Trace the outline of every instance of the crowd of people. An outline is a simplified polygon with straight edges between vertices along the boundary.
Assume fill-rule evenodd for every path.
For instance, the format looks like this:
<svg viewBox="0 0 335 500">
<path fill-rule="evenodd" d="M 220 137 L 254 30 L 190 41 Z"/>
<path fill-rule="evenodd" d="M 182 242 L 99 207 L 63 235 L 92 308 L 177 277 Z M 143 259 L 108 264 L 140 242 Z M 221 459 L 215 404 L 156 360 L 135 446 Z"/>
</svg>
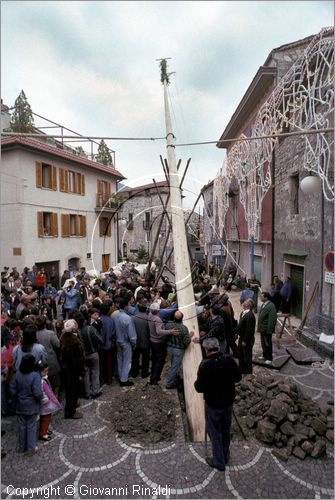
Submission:
<svg viewBox="0 0 335 500">
<path fill-rule="evenodd" d="M 151 385 L 157 385 L 161 382 L 163 367 L 169 358 L 165 389 L 175 389 L 180 381 L 184 353 L 191 342 L 200 343 L 204 358 L 214 352 L 223 356 L 224 364 L 227 356 L 237 361 L 237 371 L 233 377 L 236 382 L 237 372 L 244 375 L 252 372 L 252 350 L 255 340 L 256 320 L 255 313 L 257 298 L 254 293 L 241 299 L 242 312 L 239 318 L 235 318 L 234 310 L 227 294 L 200 268 L 193 282 L 195 303 L 200 335 L 196 336 L 183 323 L 183 313 L 179 310 L 175 287 L 166 277 L 162 276 L 159 286 L 154 286 L 155 276 L 151 274 L 143 278 L 132 264 L 123 264 L 119 274 L 112 269 L 97 278 L 92 278 L 83 267 L 75 274 L 66 269 L 61 278 L 48 276 L 44 269 L 26 268 L 20 274 L 15 267 L 10 271 L 6 267 L 1 274 L 2 325 L 1 330 L 2 416 L 15 411 L 18 416 L 20 452 L 34 453 L 37 448 L 36 422 L 39 418 L 38 438 L 45 442 L 53 438 L 50 424 L 52 414 L 62 408 L 66 419 L 78 419 L 83 417 L 78 410 L 79 398 L 92 399 L 101 397 L 104 384 L 110 385 L 114 379 L 122 387 L 132 386 L 139 375 Z M 267 337 L 273 326 L 264 315 L 260 327 L 264 358 L 271 363 L 272 354 Z M 267 304 L 270 295 L 262 293 L 261 301 Z M 198 382 L 195 389 L 201 392 L 202 383 Z M 215 340 L 215 345 L 207 340 Z"/>
</svg>

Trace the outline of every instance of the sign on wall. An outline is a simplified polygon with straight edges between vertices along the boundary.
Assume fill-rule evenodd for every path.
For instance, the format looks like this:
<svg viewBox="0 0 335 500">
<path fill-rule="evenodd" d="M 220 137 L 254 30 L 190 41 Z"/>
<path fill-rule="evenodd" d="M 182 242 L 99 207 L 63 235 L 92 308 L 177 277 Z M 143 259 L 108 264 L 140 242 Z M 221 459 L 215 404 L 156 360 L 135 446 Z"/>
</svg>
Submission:
<svg viewBox="0 0 335 500">
<path fill-rule="evenodd" d="M 334 251 L 330 251 L 325 254 L 324 258 L 324 262 L 326 270 L 325 275 L 325 282 L 327 283 L 334 284 Z"/>
<path fill-rule="evenodd" d="M 224 255 L 224 250 L 222 246 L 220 245 L 212 245 L 212 256 L 219 256 Z"/>
<path fill-rule="evenodd" d="M 326 271 L 325 274 L 325 282 L 327 283 L 334 284 L 334 273 Z"/>
</svg>

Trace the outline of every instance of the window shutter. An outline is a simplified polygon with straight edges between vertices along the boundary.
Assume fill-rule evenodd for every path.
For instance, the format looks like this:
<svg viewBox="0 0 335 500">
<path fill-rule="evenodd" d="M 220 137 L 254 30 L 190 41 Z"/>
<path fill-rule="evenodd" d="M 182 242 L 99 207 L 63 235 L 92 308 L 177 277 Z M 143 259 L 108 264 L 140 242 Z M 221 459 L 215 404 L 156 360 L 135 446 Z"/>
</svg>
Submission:
<svg viewBox="0 0 335 500">
<path fill-rule="evenodd" d="M 108 196 L 109 198 L 111 195 L 111 183 L 109 182 L 107 182 L 107 193 L 106 193 Z"/>
<path fill-rule="evenodd" d="M 61 223 L 62 237 L 69 237 L 70 235 L 70 215 L 68 214 L 62 214 L 61 217 Z"/>
<path fill-rule="evenodd" d="M 42 163 L 40 162 L 36 162 L 36 186 L 37 188 L 41 188 L 43 187 L 42 182 Z"/>
<path fill-rule="evenodd" d="M 57 168 L 54 166 L 52 166 L 51 169 L 51 188 L 56 191 L 57 189 Z"/>
<path fill-rule="evenodd" d="M 38 212 L 37 215 L 38 234 L 38 237 L 44 237 L 44 221 L 43 212 Z"/>
<path fill-rule="evenodd" d="M 80 193 L 81 195 L 85 195 L 85 177 L 82 173 L 81 176 L 81 186 Z"/>
<path fill-rule="evenodd" d="M 99 235 L 100 237 L 104 236 L 104 228 L 103 230 L 104 223 L 104 219 L 105 218 L 101 217 L 99 219 Z"/>
<path fill-rule="evenodd" d="M 81 216 L 83 215 L 79 216 L 79 220 L 80 236 L 85 237 L 86 237 L 86 216 Z"/>
<path fill-rule="evenodd" d="M 59 170 L 60 186 L 60 190 L 61 192 L 65 192 L 65 173 L 64 169 L 60 168 Z"/>
<path fill-rule="evenodd" d="M 64 192 L 68 192 L 68 171 L 65 169 L 59 169 L 60 181 L 60 191 Z"/>
<path fill-rule="evenodd" d="M 102 194 L 103 192 L 103 185 L 101 180 L 97 180 L 97 192 L 98 194 Z"/>
<path fill-rule="evenodd" d="M 58 237 L 58 217 L 57 213 L 51 213 L 51 236 Z"/>
</svg>

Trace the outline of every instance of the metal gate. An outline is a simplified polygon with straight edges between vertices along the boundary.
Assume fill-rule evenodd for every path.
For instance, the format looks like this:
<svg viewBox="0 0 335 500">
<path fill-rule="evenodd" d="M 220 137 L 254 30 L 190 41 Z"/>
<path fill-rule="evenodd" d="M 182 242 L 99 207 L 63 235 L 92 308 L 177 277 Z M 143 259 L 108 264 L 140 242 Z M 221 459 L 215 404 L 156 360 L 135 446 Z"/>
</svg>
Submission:
<svg viewBox="0 0 335 500">
<path fill-rule="evenodd" d="M 293 291 L 292 290 L 291 313 L 298 318 L 302 318 L 303 304 L 304 282 L 304 267 L 300 266 L 290 265 L 290 274 Z"/>
</svg>

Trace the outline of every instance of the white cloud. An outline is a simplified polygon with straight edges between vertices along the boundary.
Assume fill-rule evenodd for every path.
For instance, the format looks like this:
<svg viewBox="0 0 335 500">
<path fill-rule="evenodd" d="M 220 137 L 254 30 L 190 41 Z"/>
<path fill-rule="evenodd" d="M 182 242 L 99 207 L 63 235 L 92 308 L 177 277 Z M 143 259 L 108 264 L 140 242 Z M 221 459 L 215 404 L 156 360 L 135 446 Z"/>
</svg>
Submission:
<svg viewBox="0 0 335 500">
<path fill-rule="evenodd" d="M 177 137 L 190 142 L 216 139 L 220 136 L 258 68 L 273 48 L 317 32 L 333 22 L 333 2 L 294 1 L 288 2 L 196 2 L 190 1 L 132 2 L 41 2 L 2 2 L 2 96 L 5 103 L 11 105 L 23 87 L 34 111 L 81 133 L 91 135 L 111 135 L 137 137 L 165 135 L 163 95 L 157 58 L 170 56 L 169 68 L 177 74 L 171 78 L 172 116 Z M 133 179 L 145 172 L 157 172 L 161 169 L 158 155 L 165 155 L 165 143 L 118 142 L 109 143 L 116 151 L 118 167 L 126 176 Z M 184 163 L 192 155 L 191 172 L 205 184 L 221 168 L 224 152 L 213 145 L 176 148 Z"/>
</svg>

